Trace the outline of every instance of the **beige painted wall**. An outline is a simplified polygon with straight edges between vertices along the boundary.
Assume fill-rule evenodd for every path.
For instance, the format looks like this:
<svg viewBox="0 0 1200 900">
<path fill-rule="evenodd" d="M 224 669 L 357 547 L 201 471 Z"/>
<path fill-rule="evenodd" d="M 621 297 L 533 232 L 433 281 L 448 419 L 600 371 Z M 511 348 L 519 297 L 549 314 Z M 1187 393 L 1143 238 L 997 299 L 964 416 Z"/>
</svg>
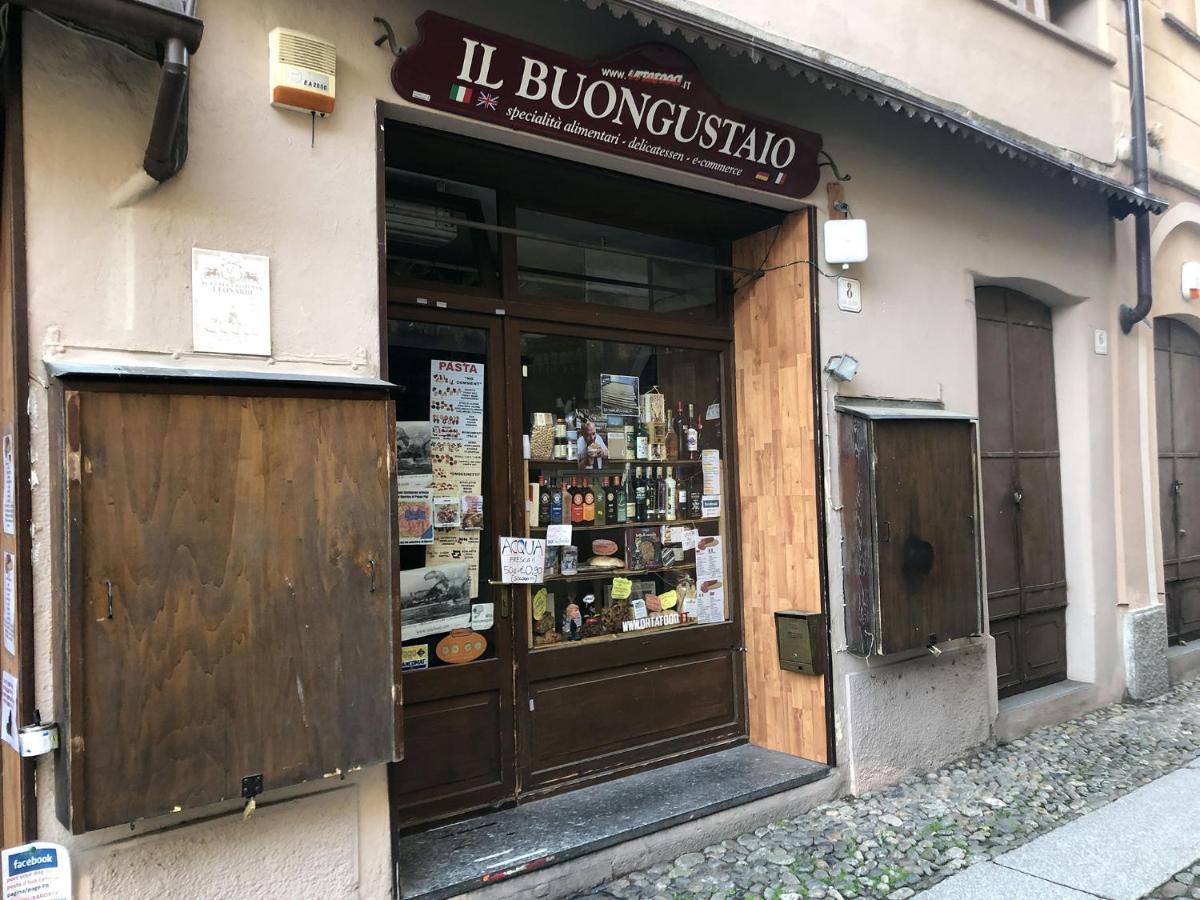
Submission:
<svg viewBox="0 0 1200 900">
<path fill-rule="evenodd" d="M 1064 32 L 1027 15 L 1018 14 L 1007 0 L 875 0 L 871 2 L 830 3 L 814 2 L 781 3 L 776 0 L 667 0 L 668 5 L 708 12 L 728 20 L 729 24 L 743 23 L 777 38 L 811 47 L 887 77 L 922 94 L 970 109 L 982 118 L 1021 131 L 1048 145 L 1063 147 L 1106 164 L 1114 161 L 1110 104 L 1111 58 L 1107 58 L 1100 0 L 1088 1 L 1095 26 L 1083 29 L 1084 40 L 1068 40 Z"/>
<path fill-rule="evenodd" d="M 373 14 L 390 17 L 403 43 L 413 40 L 417 3 L 207 0 L 205 41 L 194 62 L 189 162 L 177 179 L 126 208 L 114 204 L 141 161 L 157 79 L 156 67 L 34 18 L 26 32 L 26 140 L 34 457 L 36 698 L 41 710 L 53 709 L 50 569 L 59 555 L 50 527 L 49 449 L 43 357 L 374 376 L 379 371 L 375 207 L 375 99 L 392 100 L 386 51 L 374 48 Z M 1112 360 L 1090 354 L 1093 327 L 1116 334 L 1115 309 L 1125 278 L 1113 268 L 1113 237 L 1100 197 L 1081 193 L 962 140 L 695 44 L 687 48 L 728 101 L 820 131 L 842 167 L 856 176 L 848 193 L 855 213 L 870 222 L 872 257 L 852 273 L 863 280 L 864 313 L 839 313 L 830 280 L 820 280 L 824 353 L 852 352 L 864 365 L 850 392 L 943 400 L 949 408 L 976 412 L 973 283 L 1013 278 L 1054 305 L 1062 442 L 1080 457 L 1063 474 L 1067 513 L 1072 677 L 1095 681 L 1103 698 L 1119 694 L 1120 667 L 1109 633 L 1115 634 Z M 41 836 L 73 848 L 86 898 L 161 897 L 169 877 L 189 886 L 188 896 L 293 896 L 296 883 L 313 895 L 383 897 L 390 886 L 386 781 L 382 768 L 359 774 L 342 790 L 294 803 L 270 804 L 304 790 L 265 796 L 264 808 L 245 824 L 233 808 L 205 809 L 74 839 L 64 834 L 54 818 L 53 762 L 43 760 L 37 773 Z M 982 0 L 956 0 L 938 8 L 938 27 L 917 31 L 879 5 L 872 17 L 835 6 L 807 19 L 787 5 L 739 4 L 739 14 L 858 61 L 1101 160 L 1111 156 L 1108 65 Z M 916 759 L 936 762 L 986 739 L 995 702 L 985 638 L 955 648 L 973 674 L 967 696 L 988 713 L 963 723 L 937 705 L 914 700 L 906 719 L 921 726 L 918 747 L 868 739 L 843 701 L 852 679 L 857 722 L 869 724 L 892 698 L 889 677 L 837 653 L 839 756 L 863 749 L 853 774 L 860 789 L 890 777 Z M 268 360 L 200 356 L 190 352 L 190 249 L 195 245 L 271 256 L 273 357 Z M 583 4 L 536 0 L 537 16 L 523 15 L 517 4 L 464 0 L 437 8 L 581 55 L 610 51 L 662 35 Z M 266 103 L 266 34 L 276 24 L 313 32 L 338 44 L 338 111 L 317 126 L 315 148 L 309 145 L 309 120 Z M 831 480 L 829 560 L 836 646 L 842 646 L 837 480 Z M 950 688 L 946 669 L 919 661 L 888 668 L 890 675 L 910 669 L 915 683 Z M 973 54 L 940 38 L 958 23 L 988 41 Z M 524 140 L 526 146 L 592 161 L 586 154 Z M 654 175 L 655 170 L 621 163 L 620 169 Z M 206 822 L 171 830 L 194 816 Z"/>
</svg>

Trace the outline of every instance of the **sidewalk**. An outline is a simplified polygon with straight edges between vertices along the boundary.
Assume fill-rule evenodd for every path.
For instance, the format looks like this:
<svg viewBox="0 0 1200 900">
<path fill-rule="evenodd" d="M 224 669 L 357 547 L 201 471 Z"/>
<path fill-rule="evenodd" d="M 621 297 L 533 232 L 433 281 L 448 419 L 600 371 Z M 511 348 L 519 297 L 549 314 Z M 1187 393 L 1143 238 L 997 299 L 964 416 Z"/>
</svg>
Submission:
<svg viewBox="0 0 1200 900">
<path fill-rule="evenodd" d="M 1200 768 L 1188 768 L 1200 750 L 1200 680 L 1181 684 L 1162 697 L 1141 705 L 1115 705 L 980 754 L 924 776 L 913 777 L 876 794 L 827 803 L 801 815 L 726 840 L 660 865 L 613 880 L 582 896 L 634 900 L 731 897 L 771 900 L 883 898 L 906 900 L 937 884 L 928 898 L 1017 898 L 1140 897 L 1200 860 Z M 1185 871 L 1182 881 L 1163 885 L 1161 896 L 1194 896 Z"/>
<path fill-rule="evenodd" d="M 990 862 L 979 863 L 919 896 L 928 900 L 1018 900 L 1025 897 L 1052 900 L 1093 900 L 1096 896 L 1112 900 L 1136 900 L 1143 897 L 1200 897 L 1200 887 L 1178 879 L 1176 872 L 1188 877 L 1200 856 L 1200 760 L 1136 790 L 1110 804 Z"/>
</svg>

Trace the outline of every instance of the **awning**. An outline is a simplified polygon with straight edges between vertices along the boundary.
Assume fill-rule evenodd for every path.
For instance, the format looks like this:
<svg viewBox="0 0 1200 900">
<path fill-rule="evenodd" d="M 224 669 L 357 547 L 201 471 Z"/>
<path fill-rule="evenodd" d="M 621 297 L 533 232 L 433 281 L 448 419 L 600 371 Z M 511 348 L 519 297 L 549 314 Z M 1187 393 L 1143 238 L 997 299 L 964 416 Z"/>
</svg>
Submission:
<svg viewBox="0 0 1200 900">
<path fill-rule="evenodd" d="M 785 40 L 713 11 L 702 11 L 666 0 L 582 0 L 591 10 L 605 6 L 618 19 L 632 13 L 640 25 L 655 25 L 667 35 L 677 33 L 690 43 L 701 40 L 711 49 L 723 49 L 734 57 L 746 54 L 751 61 L 764 63 L 773 70 L 783 68 L 790 74 L 892 110 L 980 144 L 989 149 L 1056 177 L 1066 177 L 1072 184 L 1107 196 L 1111 213 L 1118 218 L 1142 211 L 1158 214 L 1168 207 L 1167 201 L 1088 167 L 1077 154 L 1046 144 L 974 114 L 971 110 L 917 95 L 898 84 L 886 83 L 879 76 L 838 58 Z"/>
</svg>

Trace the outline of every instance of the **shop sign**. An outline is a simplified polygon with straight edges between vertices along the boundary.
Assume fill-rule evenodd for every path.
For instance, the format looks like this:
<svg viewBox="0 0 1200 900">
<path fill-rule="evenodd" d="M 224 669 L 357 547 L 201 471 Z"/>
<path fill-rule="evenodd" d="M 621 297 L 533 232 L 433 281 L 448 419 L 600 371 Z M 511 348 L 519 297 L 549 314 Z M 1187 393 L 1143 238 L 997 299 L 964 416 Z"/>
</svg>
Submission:
<svg viewBox="0 0 1200 900">
<path fill-rule="evenodd" d="M 662 43 L 642 45 L 607 58 L 582 60 L 428 10 L 418 18 L 419 40 L 395 61 L 391 74 L 393 88 L 407 101 L 476 120 L 690 173 L 727 183 L 797 198 L 809 195 L 819 181 L 818 156 L 823 143 L 820 135 L 727 106 L 705 84 L 689 57 Z"/>
</svg>

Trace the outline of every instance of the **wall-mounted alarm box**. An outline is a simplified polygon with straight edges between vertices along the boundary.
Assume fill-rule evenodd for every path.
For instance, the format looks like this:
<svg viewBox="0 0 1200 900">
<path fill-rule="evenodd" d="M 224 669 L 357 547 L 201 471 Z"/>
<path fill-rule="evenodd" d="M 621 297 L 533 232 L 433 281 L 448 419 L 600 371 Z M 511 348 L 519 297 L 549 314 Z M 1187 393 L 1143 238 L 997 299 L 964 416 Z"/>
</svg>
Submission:
<svg viewBox="0 0 1200 900">
<path fill-rule="evenodd" d="M 1182 295 L 1185 300 L 1195 300 L 1200 299 L 1200 262 L 1192 261 L 1183 263 L 1181 270 L 1181 285 Z"/>
<path fill-rule="evenodd" d="M 273 106 L 324 116 L 333 112 L 335 99 L 336 54 L 335 45 L 318 37 L 278 26 L 269 34 L 270 74 L 270 100 Z"/>
<path fill-rule="evenodd" d="M 829 219 L 824 224 L 824 247 L 825 261 L 830 264 L 844 264 L 862 262 L 868 258 L 867 222 L 861 219 Z"/>
</svg>

